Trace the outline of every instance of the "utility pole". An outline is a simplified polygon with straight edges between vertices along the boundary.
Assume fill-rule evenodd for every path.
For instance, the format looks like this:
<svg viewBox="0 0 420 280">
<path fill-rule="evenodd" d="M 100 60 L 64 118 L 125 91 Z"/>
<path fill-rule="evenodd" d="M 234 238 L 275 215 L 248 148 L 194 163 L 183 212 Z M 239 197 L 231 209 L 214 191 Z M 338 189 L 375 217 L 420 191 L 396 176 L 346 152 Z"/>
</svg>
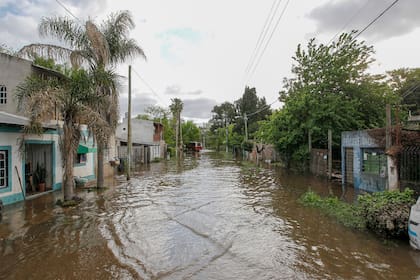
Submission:
<svg viewBox="0 0 420 280">
<path fill-rule="evenodd" d="M 176 155 L 176 159 L 178 159 L 179 143 L 179 117 L 177 112 L 176 114 L 176 119 L 177 117 L 176 124 L 176 150 L 175 148 Z"/>
<path fill-rule="evenodd" d="M 310 130 L 308 132 L 308 146 L 309 154 L 311 154 L 312 148 L 312 134 Z"/>
<path fill-rule="evenodd" d="M 248 118 L 246 113 L 244 113 L 244 117 L 245 129 L 245 141 L 248 141 L 248 131 L 247 124 Z"/>
<path fill-rule="evenodd" d="M 332 178 L 332 130 L 330 129 L 328 129 L 328 177 L 330 181 Z"/>
<path fill-rule="evenodd" d="M 225 121 L 226 137 L 226 153 L 230 152 L 229 151 L 229 143 L 228 145 L 229 138 L 229 134 L 227 124 L 227 118 L 226 114 L 223 114 L 224 118 L 225 116 Z"/>
<path fill-rule="evenodd" d="M 391 135 L 391 108 L 390 104 L 386 104 L 386 138 L 385 136 L 386 142 L 386 149 L 388 149 L 392 146 Z"/>
<path fill-rule="evenodd" d="M 127 130 L 128 128 L 127 137 L 127 170 L 126 172 L 127 180 L 130 180 L 131 162 L 131 151 L 132 147 L 131 130 L 131 65 L 129 65 L 128 76 L 128 103 Z"/>
</svg>

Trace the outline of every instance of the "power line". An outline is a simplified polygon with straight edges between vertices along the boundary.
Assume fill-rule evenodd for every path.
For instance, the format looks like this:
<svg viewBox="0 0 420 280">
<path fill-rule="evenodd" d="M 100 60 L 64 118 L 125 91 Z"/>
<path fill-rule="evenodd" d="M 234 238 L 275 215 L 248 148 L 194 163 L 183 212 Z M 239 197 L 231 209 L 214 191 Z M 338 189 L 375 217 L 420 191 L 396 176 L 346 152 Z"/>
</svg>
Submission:
<svg viewBox="0 0 420 280">
<path fill-rule="evenodd" d="M 396 0 L 392 3 L 376 17 L 364 28 L 355 35 L 354 39 L 356 39 L 358 37 L 372 25 L 381 17 L 396 4 L 399 0 Z"/>
<path fill-rule="evenodd" d="M 248 62 L 247 66 L 245 70 L 245 75 L 247 75 L 248 74 L 250 69 L 254 62 L 257 54 L 259 53 L 262 43 L 265 39 L 267 33 L 271 26 L 272 22 L 281 2 L 281 0 L 280 1 L 276 0 L 274 0 L 269 12 L 269 13 L 266 18 L 265 22 L 262 29 L 261 30 L 255 46 L 251 56 Z"/>
<path fill-rule="evenodd" d="M 70 15 L 80 22 L 82 21 L 72 13 L 61 1 L 57 0 L 55 1 Z"/>
<path fill-rule="evenodd" d="M 352 16 L 343 26 L 329 41 L 327 44 L 328 45 L 342 32 L 346 29 L 348 25 L 352 22 L 357 15 L 359 15 L 362 10 L 366 8 L 366 7 L 371 1 L 372 0 L 367 0 L 365 4 L 358 9 Z"/>
<path fill-rule="evenodd" d="M 267 105 L 266 105 L 254 112 L 246 115 L 248 116 L 246 117 L 249 117 L 253 115 L 257 114 L 271 107 L 271 105 L 272 105 L 276 102 L 280 100 L 277 99 L 275 100 L 271 103 Z"/>
<path fill-rule="evenodd" d="M 248 77 L 249 79 L 252 77 L 256 70 L 267 48 L 282 18 L 287 8 L 290 1 L 291 0 L 287 0 L 287 1 L 278 19 L 277 20 L 273 30 L 272 31 L 264 47 L 253 68 L 252 71 Z"/>
<path fill-rule="evenodd" d="M 156 92 L 145 80 L 145 79 L 141 77 L 139 73 L 132 67 L 133 72 L 137 75 L 137 76 L 149 89 L 162 103 L 162 104 L 166 104 Z"/>
</svg>

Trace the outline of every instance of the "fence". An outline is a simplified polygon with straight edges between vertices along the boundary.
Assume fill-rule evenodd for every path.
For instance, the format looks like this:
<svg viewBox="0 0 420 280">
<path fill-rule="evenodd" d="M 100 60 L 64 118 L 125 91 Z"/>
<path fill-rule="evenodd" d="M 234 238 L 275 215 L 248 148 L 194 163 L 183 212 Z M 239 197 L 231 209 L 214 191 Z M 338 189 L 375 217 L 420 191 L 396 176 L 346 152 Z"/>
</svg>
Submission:
<svg viewBox="0 0 420 280">
<path fill-rule="evenodd" d="M 403 148 L 399 158 L 399 164 L 400 162 L 399 170 L 400 186 L 402 190 L 407 187 L 414 190 L 418 193 L 420 193 L 420 146 L 408 146 Z"/>
<path fill-rule="evenodd" d="M 133 164 L 138 164 L 149 163 L 150 161 L 150 148 L 142 145 L 143 146 L 133 146 L 131 152 L 131 159 Z M 126 159 L 127 157 L 127 146 L 119 146 L 117 150 L 118 154 L 118 158 L 122 159 Z"/>
</svg>

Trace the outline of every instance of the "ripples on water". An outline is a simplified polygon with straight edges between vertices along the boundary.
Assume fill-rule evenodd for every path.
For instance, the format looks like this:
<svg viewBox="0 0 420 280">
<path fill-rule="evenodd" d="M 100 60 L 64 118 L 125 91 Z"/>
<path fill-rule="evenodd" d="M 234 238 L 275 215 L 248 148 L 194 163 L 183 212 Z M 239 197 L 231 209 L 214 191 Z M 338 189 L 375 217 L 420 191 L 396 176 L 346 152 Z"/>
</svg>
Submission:
<svg viewBox="0 0 420 280">
<path fill-rule="evenodd" d="M 353 231 L 343 227 L 313 209 L 305 208 L 297 203 L 297 198 L 310 186 L 322 193 L 328 191 L 324 182 L 316 179 L 287 173 L 281 171 L 245 166 L 228 159 L 217 158 L 210 154 L 202 154 L 200 158 L 188 157 L 182 165 L 163 162 L 138 172 L 130 182 L 123 182 L 106 192 L 85 194 L 85 201 L 78 208 L 66 209 L 52 206 L 53 198 L 42 198 L 8 210 L 0 227 L 0 278 L 21 279 L 29 278 L 40 279 L 136 279 L 140 278 L 149 279 L 415 279 L 419 274 L 418 255 L 405 244 L 385 245 L 374 236 Z"/>
</svg>

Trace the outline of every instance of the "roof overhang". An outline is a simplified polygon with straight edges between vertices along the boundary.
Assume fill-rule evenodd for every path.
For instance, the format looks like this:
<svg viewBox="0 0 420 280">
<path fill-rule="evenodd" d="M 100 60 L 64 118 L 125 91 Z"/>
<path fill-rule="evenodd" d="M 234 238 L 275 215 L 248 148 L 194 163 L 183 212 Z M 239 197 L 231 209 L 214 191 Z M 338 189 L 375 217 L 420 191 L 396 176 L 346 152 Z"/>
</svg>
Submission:
<svg viewBox="0 0 420 280">
<path fill-rule="evenodd" d="M 95 147 L 90 147 L 86 145 L 79 144 L 77 151 L 78 154 L 80 154 L 93 153 L 97 151 L 97 148 Z"/>
</svg>

